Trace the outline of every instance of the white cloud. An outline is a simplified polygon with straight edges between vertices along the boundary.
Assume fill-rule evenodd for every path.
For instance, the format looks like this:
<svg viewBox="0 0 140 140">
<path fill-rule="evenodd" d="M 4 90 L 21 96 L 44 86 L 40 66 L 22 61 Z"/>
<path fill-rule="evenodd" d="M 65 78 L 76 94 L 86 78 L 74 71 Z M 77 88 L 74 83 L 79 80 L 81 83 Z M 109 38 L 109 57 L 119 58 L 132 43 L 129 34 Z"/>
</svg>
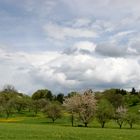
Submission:
<svg viewBox="0 0 140 140">
<path fill-rule="evenodd" d="M 73 0 L 69 1 L 63 0 L 62 1 L 67 4 L 67 6 L 71 8 L 71 12 L 72 10 L 76 15 L 81 16 L 85 16 L 92 17 L 90 16 L 102 17 L 107 18 L 105 17 L 111 18 L 109 17 L 114 18 L 114 17 L 116 18 L 121 17 L 130 13 L 134 13 L 132 14 L 139 16 L 139 12 L 140 12 L 139 8 L 139 4 L 140 4 L 139 0 L 124 0 L 122 4 L 122 1 L 120 0 L 103 0 L 105 1 L 99 0 Z M 113 16 L 114 15 L 116 16 Z"/>
<path fill-rule="evenodd" d="M 8 52 L 0 48 L 0 60 L 2 60 L 1 65 L 0 73 L 1 75 L 0 84 L 13 84 L 21 91 L 25 91 L 30 93 L 39 88 L 47 88 L 51 89 L 54 93 L 63 92 L 67 92 L 73 90 L 80 90 L 86 88 L 91 88 L 98 89 L 114 87 L 126 88 L 136 86 L 134 87 L 139 87 L 140 75 L 140 65 L 139 63 L 140 57 L 138 56 L 134 58 L 127 58 L 98 57 L 96 54 L 92 55 L 88 53 L 84 54 L 80 51 L 73 55 L 72 53 L 68 55 L 64 53 L 56 52 L 39 52 L 30 54 L 23 52 L 15 52 L 17 53 Z M 79 49 L 86 49 L 90 51 L 94 51 L 96 44 L 89 42 L 80 42 L 73 45 Z M 87 49 L 86 47 L 87 44 Z"/>
<path fill-rule="evenodd" d="M 25 11 L 29 13 L 30 14 L 34 14 L 36 16 L 43 18 L 49 15 L 57 5 L 57 2 L 59 1 L 51 0 L 41 0 L 37 1 L 35 0 L 24 0 L 22 3 L 18 3 L 18 1 L 16 0 L 19 5 L 25 9 Z"/>
<path fill-rule="evenodd" d="M 96 48 L 96 44 L 92 43 L 94 42 L 86 41 L 80 41 L 80 42 L 73 44 L 75 45 L 70 48 L 66 49 L 65 49 L 63 53 L 73 55 L 81 53 L 84 54 L 93 54 Z"/>
<path fill-rule="evenodd" d="M 107 56 L 112 57 L 125 57 L 127 54 L 127 47 L 121 46 L 118 45 L 113 42 L 114 43 L 107 42 L 102 44 L 97 45 L 96 50 L 96 52 L 102 55 L 103 56 L 109 57 Z"/>
<path fill-rule="evenodd" d="M 139 70 L 140 66 L 138 62 L 138 61 L 132 59 L 120 58 L 97 58 L 93 56 L 78 54 L 74 56 L 73 55 L 69 55 L 61 54 L 61 56 L 54 60 L 49 63 L 49 65 L 46 64 L 42 66 L 40 66 L 41 70 L 37 71 L 43 76 L 36 77 L 36 73 L 34 76 L 38 79 L 44 79 L 44 83 L 51 83 L 51 88 L 55 88 L 55 86 L 59 89 L 63 91 L 68 91 L 72 89 L 81 89 L 86 86 L 86 88 L 92 87 L 93 88 L 97 88 L 98 86 L 101 88 L 105 86 L 110 87 L 114 85 L 114 86 L 119 87 L 117 86 L 126 88 L 128 86 L 133 86 L 134 83 L 136 87 L 137 86 L 139 85 L 134 81 L 139 81 L 140 74 Z M 46 68 L 49 67 L 49 70 Z M 50 73 L 51 70 L 51 75 Z"/>
<path fill-rule="evenodd" d="M 37 1 L 31 0 L 25 0 L 20 3 L 16 0 L 8 1 L 10 0 L 5 0 L 4 5 L 8 4 L 9 8 L 15 8 L 14 13 L 13 10 L 4 10 L 0 13 L 1 17 L 1 30 L 2 28 L 0 43 L 9 45 L 7 46 L 0 46 L 0 84 L 10 83 L 15 85 L 18 89 L 30 92 L 36 89 L 46 87 L 56 92 L 74 90 L 72 89 L 91 88 L 120 87 L 130 87 L 134 86 L 139 87 L 140 78 L 140 56 L 139 58 L 140 50 L 140 37 L 139 33 L 140 29 L 139 22 L 140 24 L 140 18 L 139 16 L 140 10 L 139 6 L 140 2 L 139 0 L 115 0 L 50 0 L 41 0 Z M 58 50 L 63 48 L 65 49 L 58 52 Z"/>
<path fill-rule="evenodd" d="M 96 45 L 94 43 L 86 41 L 82 41 L 77 43 L 74 45 L 74 48 L 77 48 L 78 50 L 83 49 L 81 50 L 86 50 L 91 52 L 95 51 Z"/>
<path fill-rule="evenodd" d="M 115 34 L 113 38 L 118 38 L 127 36 L 127 35 L 135 33 L 135 31 L 120 31 L 122 32 L 117 32 L 119 33 Z"/>
<path fill-rule="evenodd" d="M 82 27 L 88 27 L 89 25 L 90 23 L 91 25 L 91 20 L 90 20 L 87 18 L 79 18 L 78 20 L 77 18 L 73 24 L 73 27 L 79 27 L 77 28 Z"/>
<path fill-rule="evenodd" d="M 86 28 L 75 28 L 63 26 L 58 26 L 60 25 L 50 23 L 50 24 L 45 25 L 44 29 L 48 37 L 60 40 L 63 40 L 70 37 L 71 38 L 93 38 L 97 37 L 97 33 L 93 30 L 90 30 Z"/>
</svg>

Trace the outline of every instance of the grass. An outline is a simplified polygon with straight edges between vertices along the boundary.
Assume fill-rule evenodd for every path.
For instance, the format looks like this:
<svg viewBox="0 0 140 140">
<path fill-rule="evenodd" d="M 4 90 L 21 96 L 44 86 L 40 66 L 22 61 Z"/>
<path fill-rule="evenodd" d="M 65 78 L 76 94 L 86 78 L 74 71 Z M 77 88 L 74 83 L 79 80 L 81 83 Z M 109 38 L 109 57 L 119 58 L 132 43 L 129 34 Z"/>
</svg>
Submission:
<svg viewBox="0 0 140 140">
<path fill-rule="evenodd" d="M 15 123 L 0 123 L 0 140 L 43 140 L 94 140 L 106 140 L 104 139 L 111 140 L 130 140 L 134 139 L 136 140 L 140 140 L 140 130 L 136 129 L 131 129 L 133 130 L 127 129 L 122 129 L 104 128 L 106 129 L 98 128 L 84 128 L 65 126 L 60 126 L 53 124 L 48 124 L 44 125 L 40 124 L 33 124 Z"/>
<path fill-rule="evenodd" d="M 20 113 L 22 114 L 16 114 L 12 116 L 12 117 L 8 119 L 0 118 L 0 140 L 107 140 L 130 140 L 134 139 L 136 140 L 140 140 L 140 126 L 139 124 L 135 125 L 133 129 L 129 129 L 129 125 L 124 125 L 122 129 L 119 129 L 119 126 L 113 121 L 106 124 L 105 128 L 100 128 L 100 127 L 99 123 L 95 120 L 91 123 L 90 123 L 88 128 L 82 127 L 71 127 L 71 125 L 69 117 L 66 113 L 62 119 L 59 119 L 53 124 L 50 119 L 46 119 L 42 114 L 38 114 L 38 116 L 36 117 L 32 117 L 32 113 L 24 112 Z M 133 111 L 136 108 L 132 108 Z M 138 108 L 140 107 L 139 105 Z"/>
</svg>

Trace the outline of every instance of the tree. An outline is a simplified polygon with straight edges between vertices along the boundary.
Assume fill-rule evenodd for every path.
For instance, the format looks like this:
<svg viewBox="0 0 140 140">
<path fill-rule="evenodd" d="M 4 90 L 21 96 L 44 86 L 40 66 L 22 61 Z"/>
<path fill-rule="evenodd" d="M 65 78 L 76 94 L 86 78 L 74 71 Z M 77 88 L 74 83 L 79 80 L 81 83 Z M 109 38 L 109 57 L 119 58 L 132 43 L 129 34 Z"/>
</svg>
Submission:
<svg viewBox="0 0 140 140">
<path fill-rule="evenodd" d="M 110 90 L 105 90 L 103 93 L 105 98 L 116 108 L 120 107 L 118 106 L 123 106 L 124 104 L 124 98 L 122 94 L 119 93 L 121 92 L 117 92 L 120 90 L 116 89 L 108 89 Z"/>
<path fill-rule="evenodd" d="M 4 101 L 4 99 L 1 95 L 0 93 L 0 115 L 2 115 L 4 111 L 4 107 L 3 109 L 4 105 L 3 107 Z"/>
<path fill-rule="evenodd" d="M 56 96 L 56 100 L 62 104 L 64 100 L 64 94 L 60 93 Z"/>
<path fill-rule="evenodd" d="M 95 114 L 96 106 L 96 100 L 94 96 L 94 94 L 92 90 L 87 90 L 87 92 L 86 90 L 82 96 L 81 94 L 80 102 L 79 115 L 80 119 L 85 125 L 86 128 L 88 124 L 90 121 L 91 121 Z"/>
<path fill-rule="evenodd" d="M 3 111 L 3 113 L 5 113 L 7 118 L 17 110 L 19 112 L 24 108 L 26 107 L 26 101 L 24 97 L 25 97 L 25 95 L 21 93 L 20 93 L 16 90 L 14 86 L 10 85 L 5 85 L 2 90 L 0 96 L 1 100 L 2 99 L 0 103 L 1 108 Z"/>
<path fill-rule="evenodd" d="M 131 93 L 133 95 L 137 95 L 138 93 L 138 91 L 137 93 L 134 87 L 133 86 Z"/>
<path fill-rule="evenodd" d="M 45 106 L 47 105 L 49 101 L 46 101 L 48 100 L 41 98 L 43 99 L 33 100 L 32 101 L 32 108 L 35 113 L 36 116 L 39 110 L 40 112 L 44 107 Z"/>
<path fill-rule="evenodd" d="M 67 99 L 66 97 L 63 103 L 63 106 L 66 107 L 66 108 L 71 115 L 71 121 L 73 127 L 74 125 L 74 116 L 78 111 L 79 108 L 77 107 L 79 107 L 78 100 L 80 100 L 79 96 L 80 96 L 77 92 L 75 95 L 75 92 L 72 96 L 68 96 Z"/>
<path fill-rule="evenodd" d="M 127 91 L 123 89 L 121 89 L 120 92 L 121 95 L 126 95 L 127 93 Z"/>
<path fill-rule="evenodd" d="M 52 92 L 50 90 L 46 89 L 39 89 L 41 90 L 37 90 L 34 94 L 33 92 L 32 99 L 34 100 L 38 100 L 43 98 L 47 99 L 51 101 L 53 98 Z"/>
<path fill-rule="evenodd" d="M 106 122 L 107 122 L 112 118 L 114 113 L 114 109 L 112 105 L 109 101 L 105 99 L 101 99 L 99 102 L 99 104 L 98 104 L 96 113 L 97 115 L 96 116 L 98 121 L 101 125 L 102 128 L 104 128 Z"/>
<path fill-rule="evenodd" d="M 134 106 L 138 104 L 140 102 L 140 98 L 136 95 L 128 94 L 129 95 L 125 95 L 125 103 L 130 106 Z"/>
<path fill-rule="evenodd" d="M 9 90 L 3 90 L 0 95 L 0 104 L 1 108 L 3 111 L 4 114 L 5 112 L 6 118 L 10 118 L 9 117 L 14 111 L 14 99 L 17 95 L 18 93 L 13 92 Z"/>
<path fill-rule="evenodd" d="M 128 113 L 126 117 L 126 120 L 130 127 L 131 128 L 133 127 L 133 123 L 134 125 L 137 121 L 138 123 L 139 118 L 137 117 L 139 116 L 134 113 Z"/>
<path fill-rule="evenodd" d="M 12 99 L 8 100 L 6 103 L 5 101 L 4 107 L 4 111 L 6 114 L 6 118 L 9 118 L 10 115 L 13 114 L 14 107 L 14 103 Z"/>
<path fill-rule="evenodd" d="M 2 92 L 9 93 L 17 93 L 18 92 L 13 85 L 5 85 L 3 88 Z"/>
<path fill-rule="evenodd" d="M 77 94 L 79 94 L 75 91 L 71 91 L 73 92 L 68 93 L 67 97 L 69 97 L 69 98 L 76 95 Z"/>
<path fill-rule="evenodd" d="M 94 94 L 92 90 L 88 90 L 83 93 L 85 94 L 77 94 L 69 98 L 68 98 L 64 101 L 64 105 L 67 109 L 71 111 L 72 115 L 75 113 L 77 113 L 79 116 L 79 118 L 84 124 L 86 128 L 88 124 L 92 119 L 95 114 L 96 106 L 96 100 L 94 96 Z"/>
<path fill-rule="evenodd" d="M 14 107 L 14 103 L 12 97 L 10 100 L 10 97 L 7 101 L 8 96 L 6 99 L 5 96 L 1 96 L 0 101 L 0 107 L 2 112 L 5 113 L 7 120 L 9 117 L 13 112 Z"/>
<path fill-rule="evenodd" d="M 123 124 L 126 119 L 126 117 L 127 109 L 125 107 L 121 106 L 116 109 L 115 117 L 116 121 L 120 128 L 121 129 Z"/>
<path fill-rule="evenodd" d="M 52 119 L 53 123 L 59 118 L 61 118 L 62 115 L 61 108 L 60 104 L 57 102 L 50 102 L 48 105 L 47 104 L 43 110 L 44 114 L 49 118 Z"/>
<path fill-rule="evenodd" d="M 25 108 L 27 105 L 26 101 L 27 103 L 25 96 L 20 96 L 18 95 L 14 97 L 13 100 L 14 104 L 14 108 L 19 112 L 17 113 L 21 112 L 21 110 Z"/>
</svg>

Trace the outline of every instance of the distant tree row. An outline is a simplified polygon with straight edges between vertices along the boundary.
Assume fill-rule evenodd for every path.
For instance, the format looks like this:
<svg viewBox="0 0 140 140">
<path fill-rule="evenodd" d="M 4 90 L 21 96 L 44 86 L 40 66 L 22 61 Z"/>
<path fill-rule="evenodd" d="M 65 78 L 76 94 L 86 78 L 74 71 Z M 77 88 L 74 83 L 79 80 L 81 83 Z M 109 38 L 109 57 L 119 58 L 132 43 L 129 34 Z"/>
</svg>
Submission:
<svg viewBox="0 0 140 140">
<path fill-rule="evenodd" d="M 133 87 L 131 92 L 129 92 L 123 89 L 109 89 L 102 92 L 94 92 L 90 89 L 85 91 L 82 93 L 76 92 L 72 92 L 66 95 L 62 93 L 55 95 L 49 90 L 47 89 L 40 89 L 33 93 L 32 96 L 27 95 L 22 93 L 20 93 L 16 90 L 14 86 L 10 85 L 6 85 L 0 92 L 0 116 L 3 117 L 9 118 L 12 114 L 20 113 L 24 111 L 28 112 L 32 112 L 34 117 L 35 116 L 41 112 L 45 115 L 43 116 L 50 118 L 54 123 L 57 119 L 62 117 L 64 112 L 68 113 L 71 120 L 72 126 L 79 122 L 83 123 L 86 128 L 90 122 L 95 118 L 97 119 L 97 120 L 100 124 L 102 128 L 104 128 L 106 123 L 111 120 L 113 120 L 118 124 L 121 129 L 123 125 L 123 124 L 127 123 L 131 126 L 129 127 L 132 128 L 134 123 L 138 122 L 140 117 L 139 112 L 139 110 L 133 111 L 132 112 L 130 108 L 139 104 L 140 104 L 140 94 Z"/>
<path fill-rule="evenodd" d="M 51 106 L 52 103 L 57 103 L 58 105 L 63 103 L 63 99 L 64 95 L 62 94 L 61 93 L 55 96 L 54 96 L 50 90 L 46 89 L 37 90 L 36 92 L 32 94 L 32 96 L 27 95 L 22 93 L 20 93 L 16 90 L 14 86 L 10 85 L 6 85 L 0 92 L 0 114 L 2 117 L 3 113 L 6 118 L 7 118 L 11 115 L 17 112 L 19 113 L 24 110 L 25 111 L 29 110 L 27 111 L 31 112 L 30 111 L 34 112 L 35 117 L 36 116 L 38 112 L 43 110 L 47 104 L 47 106 Z"/>
</svg>

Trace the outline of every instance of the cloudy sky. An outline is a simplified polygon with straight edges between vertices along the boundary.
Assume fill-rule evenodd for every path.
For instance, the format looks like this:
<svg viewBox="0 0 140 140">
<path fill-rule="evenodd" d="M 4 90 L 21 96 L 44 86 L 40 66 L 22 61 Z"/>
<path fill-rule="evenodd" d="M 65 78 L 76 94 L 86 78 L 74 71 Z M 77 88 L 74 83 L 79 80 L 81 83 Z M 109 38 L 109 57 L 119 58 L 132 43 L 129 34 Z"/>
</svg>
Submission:
<svg viewBox="0 0 140 140">
<path fill-rule="evenodd" d="M 108 88 L 122 88 L 129 89 L 133 87 L 140 89 L 140 7 L 140 0 L 113 0 L 0 0 L 0 88 L 6 84 L 12 84 L 20 91 L 30 94 L 36 90 L 42 88 L 47 88 L 51 90 L 55 93 L 63 92 L 66 93 L 75 90 L 81 90 L 91 88 L 95 90 L 102 90 Z"/>
</svg>

